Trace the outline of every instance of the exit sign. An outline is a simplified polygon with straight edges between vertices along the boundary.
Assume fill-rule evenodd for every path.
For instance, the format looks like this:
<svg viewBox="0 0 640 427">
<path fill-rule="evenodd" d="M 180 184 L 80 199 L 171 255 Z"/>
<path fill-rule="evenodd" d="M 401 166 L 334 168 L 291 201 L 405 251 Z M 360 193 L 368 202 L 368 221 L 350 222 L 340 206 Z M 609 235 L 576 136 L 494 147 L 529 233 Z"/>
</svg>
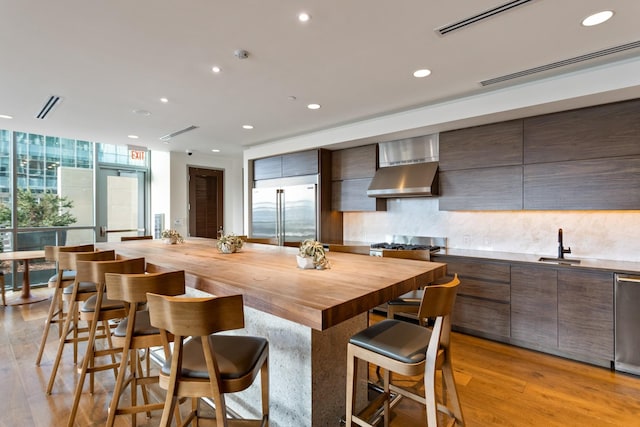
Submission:
<svg viewBox="0 0 640 427">
<path fill-rule="evenodd" d="M 144 161 L 145 157 L 145 151 L 139 150 L 130 150 L 130 155 L 132 160 Z"/>
</svg>

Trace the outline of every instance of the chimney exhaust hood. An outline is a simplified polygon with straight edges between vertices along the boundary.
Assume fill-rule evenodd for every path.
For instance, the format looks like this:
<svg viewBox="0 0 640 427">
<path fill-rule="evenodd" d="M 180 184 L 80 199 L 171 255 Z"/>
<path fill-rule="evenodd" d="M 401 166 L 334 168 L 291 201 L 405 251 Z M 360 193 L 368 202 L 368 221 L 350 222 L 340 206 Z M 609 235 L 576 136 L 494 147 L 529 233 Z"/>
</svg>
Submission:
<svg viewBox="0 0 640 427">
<path fill-rule="evenodd" d="M 426 197 L 437 195 L 439 191 L 438 170 L 438 134 L 424 136 L 394 141 L 379 143 L 379 163 L 380 167 L 372 180 L 367 192 L 368 197 L 387 198 L 412 197 Z"/>
</svg>

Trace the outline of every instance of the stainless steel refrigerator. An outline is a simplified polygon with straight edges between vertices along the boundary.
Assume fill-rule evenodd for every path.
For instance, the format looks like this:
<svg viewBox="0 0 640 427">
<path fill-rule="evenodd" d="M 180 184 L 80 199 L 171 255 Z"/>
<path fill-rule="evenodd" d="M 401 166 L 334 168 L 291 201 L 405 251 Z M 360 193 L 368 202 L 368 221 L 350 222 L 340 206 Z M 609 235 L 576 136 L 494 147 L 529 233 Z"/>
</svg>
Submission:
<svg viewBox="0 0 640 427">
<path fill-rule="evenodd" d="M 252 204 L 251 237 L 258 238 L 277 238 L 279 245 L 283 245 L 286 242 L 298 242 L 308 239 L 317 239 L 317 194 L 316 183 L 306 185 L 295 185 L 278 187 L 256 188 L 252 189 Z"/>
</svg>

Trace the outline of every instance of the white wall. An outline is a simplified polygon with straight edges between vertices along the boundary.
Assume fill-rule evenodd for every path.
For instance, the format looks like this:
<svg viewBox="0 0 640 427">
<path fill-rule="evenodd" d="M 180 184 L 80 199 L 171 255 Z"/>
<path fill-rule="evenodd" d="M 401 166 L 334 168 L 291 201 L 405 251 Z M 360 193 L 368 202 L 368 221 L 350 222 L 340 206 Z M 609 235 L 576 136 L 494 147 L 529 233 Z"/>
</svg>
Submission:
<svg viewBox="0 0 640 427">
<path fill-rule="evenodd" d="M 168 175 L 162 171 L 152 170 L 152 174 L 157 176 L 158 182 L 152 189 L 152 205 L 155 213 L 165 213 L 165 228 L 174 228 L 184 236 L 188 236 L 188 167 L 195 167 L 224 170 L 224 229 L 226 233 L 244 234 L 242 214 L 243 210 L 242 159 L 197 153 L 191 156 L 178 152 L 170 152 L 169 159 Z M 167 198 L 170 202 L 167 210 L 166 203 Z"/>
<path fill-rule="evenodd" d="M 606 259 L 624 261 L 640 262 L 640 211 L 504 211 L 458 212 L 438 211 L 438 198 L 417 198 L 413 199 L 388 199 L 387 212 L 344 213 L 344 241 L 375 243 L 389 240 L 388 236 L 393 234 L 406 235 L 448 237 L 448 248 L 487 250 L 552 256 L 556 256 L 558 246 L 557 237 L 559 228 L 563 229 L 565 247 L 571 247 L 572 253 L 567 257 Z"/>
</svg>

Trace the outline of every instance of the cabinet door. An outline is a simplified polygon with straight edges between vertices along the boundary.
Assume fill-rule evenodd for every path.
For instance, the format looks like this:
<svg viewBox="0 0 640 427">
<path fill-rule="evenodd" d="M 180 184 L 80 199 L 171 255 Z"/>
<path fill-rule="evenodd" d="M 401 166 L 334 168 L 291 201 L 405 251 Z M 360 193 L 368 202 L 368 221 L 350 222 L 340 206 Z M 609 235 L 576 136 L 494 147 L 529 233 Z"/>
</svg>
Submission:
<svg viewBox="0 0 640 427">
<path fill-rule="evenodd" d="M 602 358 L 606 360 L 613 360 L 614 352 L 614 306 L 613 273 L 590 271 L 579 271 L 559 270 L 558 275 L 558 340 L 560 349 L 589 358 Z"/>
<path fill-rule="evenodd" d="M 367 190 L 372 178 L 366 178 L 362 179 L 353 179 L 341 181 L 332 181 L 332 209 L 338 211 L 386 211 L 386 199 L 380 199 L 367 196 Z"/>
<path fill-rule="evenodd" d="M 254 172 L 254 180 L 260 180 L 267 179 L 278 178 L 282 177 L 282 156 L 275 156 L 273 157 L 263 158 L 254 160 L 253 164 Z"/>
<path fill-rule="evenodd" d="M 523 179 L 522 166 L 503 167 L 442 172 L 439 173 L 441 195 L 439 199 L 439 210 L 521 210 L 523 206 Z"/>
<path fill-rule="evenodd" d="M 511 266 L 511 338 L 520 341 L 530 343 L 536 347 L 557 348 L 558 341 L 557 274 L 556 269 L 515 266 Z"/>
<path fill-rule="evenodd" d="M 522 165 L 522 120 L 515 120 L 440 133 L 439 138 L 439 169 L 443 171 L 518 165 Z"/>
<path fill-rule="evenodd" d="M 354 179 L 371 178 L 375 175 L 377 164 L 377 144 L 373 144 L 360 147 L 338 150 L 332 152 L 332 180 L 337 181 Z"/>
<path fill-rule="evenodd" d="M 524 165 L 524 208 L 530 210 L 578 210 L 591 209 L 595 210 L 640 209 L 640 156 L 632 157 L 609 158 L 564 162 Z"/>
<path fill-rule="evenodd" d="M 318 156 L 318 149 L 282 155 L 282 176 L 285 177 L 318 174 L 319 169 L 318 164 L 319 163 Z"/>
<path fill-rule="evenodd" d="M 524 163 L 528 164 L 627 156 L 640 154 L 640 100 L 635 100 L 609 104 L 533 117 L 524 119 Z"/>
</svg>

